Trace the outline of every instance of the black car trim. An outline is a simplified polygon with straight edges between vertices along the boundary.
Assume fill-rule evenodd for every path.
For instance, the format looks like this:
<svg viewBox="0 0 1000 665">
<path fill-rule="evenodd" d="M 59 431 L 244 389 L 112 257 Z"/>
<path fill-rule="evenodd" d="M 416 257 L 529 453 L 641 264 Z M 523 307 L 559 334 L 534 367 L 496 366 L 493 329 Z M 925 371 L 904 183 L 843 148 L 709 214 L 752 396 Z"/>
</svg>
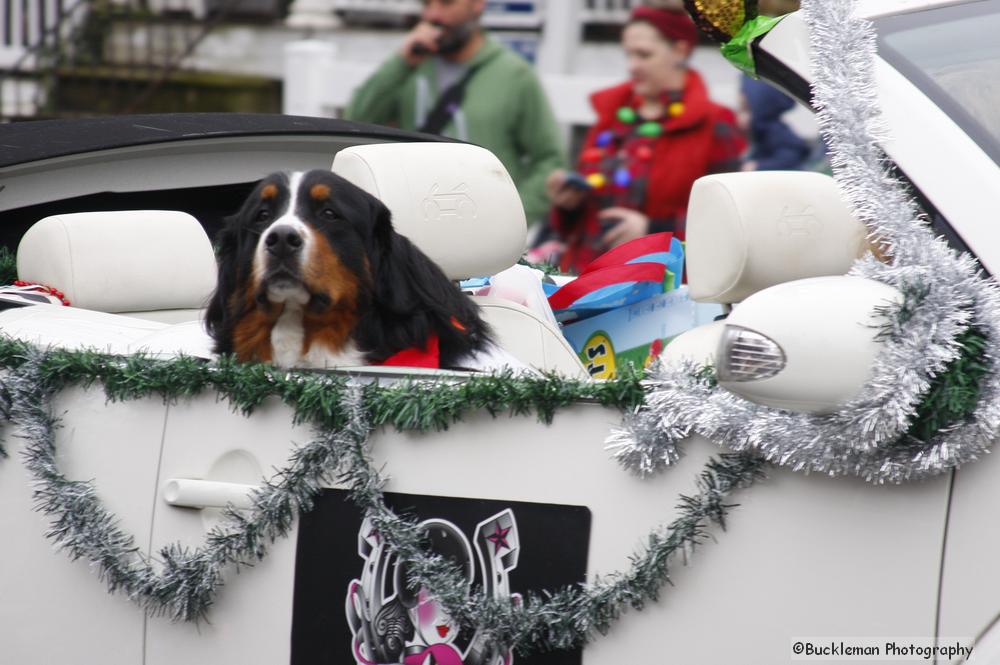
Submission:
<svg viewBox="0 0 1000 665">
<path fill-rule="evenodd" d="M 273 114 L 225 113 L 177 113 L 30 121 L 0 125 L 0 168 L 66 156 L 129 147 L 191 140 L 232 137 L 299 135 L 351 136 L 400 142 L 452 141 L 446 138 L 370 124 L 337 119 Z"/>
</svg>

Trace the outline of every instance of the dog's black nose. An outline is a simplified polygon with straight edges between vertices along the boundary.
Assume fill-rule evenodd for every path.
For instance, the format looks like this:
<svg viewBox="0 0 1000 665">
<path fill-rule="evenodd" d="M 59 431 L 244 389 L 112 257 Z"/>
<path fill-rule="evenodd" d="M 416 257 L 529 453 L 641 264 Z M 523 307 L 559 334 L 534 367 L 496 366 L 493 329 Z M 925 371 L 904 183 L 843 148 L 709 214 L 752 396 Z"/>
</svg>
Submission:
<svg viewBox="0 0 1000 665">
<path fill-rule="evenodd" d="M 286 225 L 283 225 L 272 228 L 268 232 L 265 239 L 265 245 L 268 252 L 277 257 L 283 257 L 290 256 L 301 250 L 303 243 L 303 239 L 298 230 L 291 226 Z"/>
</svg>

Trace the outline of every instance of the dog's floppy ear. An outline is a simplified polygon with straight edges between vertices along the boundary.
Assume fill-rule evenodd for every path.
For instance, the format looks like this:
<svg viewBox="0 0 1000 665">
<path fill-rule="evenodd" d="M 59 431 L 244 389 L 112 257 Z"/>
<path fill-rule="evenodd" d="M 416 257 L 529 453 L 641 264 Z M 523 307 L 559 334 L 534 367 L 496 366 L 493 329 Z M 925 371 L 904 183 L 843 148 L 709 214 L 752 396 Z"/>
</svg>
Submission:
<svg viewBox="0 0 1000 665">
<path fill-rule="evenodd" d="M 278 190 L 275 184 L 288 181 L 282 173 L 274 173 L 257 182 L 252 191 L 243 202 L 238 212 L 226 218 L 223 227 L 216 236 L 215 243 L 218 271 L 216 289 L 209 301 L 205 317 L 206 330 L 215 342 L 215 353 L 233 353 L 233 330 L 241 316 L 245 314 L 246 305 L 243 299 L 234 297 L 249 282 L 252 266 L 241 258 L 241 243 L 245 243 L 247 238 L 247 227 L 259 210 L 264 198 L 271 198 Z M 263 195 L 268 187 L 275 187 L 274 192 L 268 196 Z"/>
<path fill-rule="evenodd" d="M 237 273 L 238 231 L 239 215 L 226 219 L 226 224 L 216 236 L 216 256 L 218 267 L 218 272 L 216 288 L 210 299 L 205 316 L 206 329 L 215 342 L 214 349 L 216 353 L 229 353 L 233 352 L 232 341 L 233 314 L 229 305 L 237 287 Z"/>
<path fill-rule="evenodd" d="M 377 306 L 395 314 L 407 314 L 423 308 L 427 302 L 442 302 L 454 288 L 439 267 L 431 261 L 405 237 L 395 232 L 391 222 L 391 214 L 387 207 L 378 200 L 372 199 L 374 225 L 373 236 L 374 246 L 369 254 Z"/>
<path fill-rule="evenodd" d="M 367 348 L 402 349 L 423 345 L 430 336 L 436 335 L 440 341 L 442 366 L 480 346 L 489 335 L 488 328 L 481 319 L 477 308 L 451 281 L 439 267 L 408 239 L 394 231 L 391 222 L 391 214 L 384 204 L 371 197 L 373 225 L 369 258 L 374 293 L 370 316 L 372 325 L 363 325 Z"/>
</svg>

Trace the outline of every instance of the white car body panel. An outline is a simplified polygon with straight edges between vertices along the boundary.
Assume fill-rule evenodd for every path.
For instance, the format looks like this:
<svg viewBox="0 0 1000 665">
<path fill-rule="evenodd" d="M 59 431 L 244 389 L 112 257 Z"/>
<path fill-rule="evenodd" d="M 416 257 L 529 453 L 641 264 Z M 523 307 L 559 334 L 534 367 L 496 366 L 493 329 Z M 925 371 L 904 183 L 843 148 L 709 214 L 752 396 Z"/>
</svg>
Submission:
<svg viewBox="0 0 1000 665">
<path fill-rule="evenodd" d="M 929 9 L 942 6 L 957 4 L 964 0 L 860 0 L 857 4 L 856 15 L 868 18 L 874 18 L 908 12 Z"/>
<path fill-rule="evenodd" d="M 208 184 L 233 184 L 261 178 L 271 172 L 278 159 L 299 170 L 329 168 L 330 154 L 354 143 L 340 138 L 305 136 L 280 136 L 186 141 L 165 147 L 157 144 L 113 149 L 87 155 L 60 157 L 24 165 L 8 167 L 1 171 L 8 192 L 0 204 L 0 211 L 37 204 L 51 198 L 50 186 L 53 180 L 59 182 L 64 197 L 82 196 L 106 190 L 111 182 L 116 192 L 144 191 L 167 185 L 174 188 L 196 187 Z M 163 183 L 161 173 L 169 173 L 169 183 Z"/>
<path fill-rule="evenodd" d="M 987 457 L 956 472 L 953 495 L 951 499 L 943 570 L 941 598 L 940 635 L 978 636 L 1000 615 L 1000 568 L 997 564 L 996 554 L 1000 549 L 1000 523 L 991 516 L 1000 502 L 1000 457 L 995 451 Z"/>
<path fill-rule="evenodd" d="M 917 486 L 873 487 L 856 480 L 807 477 L 785 470 L 771 470 L 769 479 L 738 495 L 727 531 L 697 550 L 688 567 L 675 563 L 672 586 L 641 612 L 629 611 L 607 637 L 595 640 L 583 653 L 587 665 L 658 661 L 664 657 L 703 662 L 779 662 L 787 657 L 791 638 L 810 635 L 933 634 L 938 572 L 949 479 L 945 477 Z M 593 516 L 588 575 L 623 569 L 651 529 L 672 519 L 678 494 L 693 492 L 693 478 L 716 447 L 701 439 L 691 441 L 683 463 L 649 480 L 640 480 L 620 469 L 603 448 L 604 438 L 620 414 L 589 404 L 560 413 L 550 428 L 529 417 L 496 419 L 480 413 L 446 432 L 421 435 L 380 432 L 373 451 L 391 477 L 388 490 L 426 494 L 550 502 L 589 506 Z M 8 533 L 34 533 L 2 556 L 8 567 L 21 560 L 23 574 L 4 581 L 3 598 L 31 598 L 38 578 L 56 573 L 62 581 L 34 625 L 62 637 L 57 643 L 30 632 L 9 637 L 0 651 L 21 663 L 55 661 L 71 643 L 76 662 L 138 663 L 138 645 L 145 644 L 148 665 L 182 662 L 288 662 L 296 535 L 276 542 L 265 562 L 228 576 L 205 625 L 176 624 L 163 617 L 150 617 L 141 641 L 142 611 L 119 596 L 110 596 L 87 565 L 53 552 L 41 534 L 44 518 L 31 511 L 20 464 L 0 464 L 0 503 L 18 508 L 0 513 L 0 527 Z M 70 427 L 60 431 L 61 462 L 72 478 L 97 478 L 102 498 L 153 552 L 172 541 L 198 547 L 216 512 L 168 506 L 161 496 L 164 483 L 171 478 L 197 478 L 244 483 L 283 465 L 292 443 L 307 441 L 309 429 L 291 427 L 289 410 L 272 403 L 246 419 L 212 394 L 166 406 L 154 400 L 105 406 L 101 390 L 72 390 L 59 404 Z M 5 625 L 21 625 L 24 613 L 18 603 L 3 603 Z M 131 651 L 125 643 L 109 659 L 108 644 L 120 644 L 127 624 L 137 631 Z M 98 455 L 95 451 L 110 436 L 117 444 Z M 342 599 L 343 589 L 330 589 L 334 601 Z"/>
<path fill-rule="evenodd" d="M 997 224 L 1000 208 L 1000 169 L 976 143 L 937 107 L 929 103 L 921 92 L 893 68 L 882 61 L 877 61 L 877 78 L 886 126 L 891 128 L 884 149 L 896 163 L 903 165 L 907 175 L 949 221 L 968 246 L 974 249 L 981 263 L 993 274 L 1000 273 L 1000 229 Z"/>
<path fill-rule="evenodd" d="M 996 275 L 1000 269 L 1000 228 L 996 222 L 1000 208 L 1000 168 L 960 127 L 896 69 L 877 57 L 875 77 L 887 133 L 882 147 L 946 219 L 987 270 Z M 996 565 L 994 553 L 1000 548 L 1000 526 L 984 516 L 984 510 L 1000 504 L 997 455 L 993 455 L 956 472 L 950 508 L 942 575 L 938 635 L 974 637 L 981 634 L 1000 614 L 1000 568 Z M 806 80 L 810 80 L 807 30 L 800 16 L 792 15 L 780 23 L 763 41 L 764 47 Z M 858 14 L 869 18 L 958 4 L 928 0 L 870 0 L 859 3 Z"/>
<path fill-rule="evenodd" d="M 0 623 L 6 627 L 0 649 L 0 663 L 102 663 L 106 665 L 134 665 L 143 662 L 145 618 L 141 609 L 120 595 L 110 596 L 86 560 L 71 561 L 65 552 L 56 551 L 45 535 L 50 525 L 48 518 L 33 510 L 32 483 L 18 453 L 21 439 L 14 439 L 11 425 L 3 426 L 3 435 L 10 457 L 0 462 L 0 533 L 6 534 L 0 557 Z M 119 516 L 121 526 L 135 535 L 136 546 L 148 553 L 155 487 L 165 416 L 162 400 L 151 398 L 108 407 L 102 392 L 70 389 L 54 400 L 54 413 L 65 414 L 58 434 L 59 462 L 66 476 L 75 479 L 94 479 L 108 508 Z"/>
<path fill-rule="evenodd" d="M 985 514 L 1000 503 L 997 463 L 993 456 L 956 473 L 904 486 L 875 487 L 859 481 L 771 469 L 767 480 L 735 495 L 727 531 L 698 549 L 687 567 L 675 560 L 671 585 L 641 612 L 630 610 L 606 637 L 599 637 L 583 652 L 586 665 L 665 661 L 764 664 L 788 662 L 794 637 L 853 637 L 975 636 L 1000 611 L 1000 569 L 993 554 L 1000 548 L 1000 525 Z M 177 624 L 164 617 L 146 617 L 139 607 L 119 595 L 110 595 L 87 562 L 72 562 L 46 540 L 47 519 L 33 511 L 29 480 L 19 458 L 23 441 L 4 428 L 10 458 L 0 463 L 0 533 L 11 534 L 0 555 L 0 626 L 13 627 L 0 643 L 0 662 L 172 665 L 176 663 L 288 663 L 290 654 L 296 532 L 272 545 L 268 559 L 237 574 L 230 571 L 205 624 Z M 391 477 L 387 490 L 423 494 L 587 505 L 593 515 L 587 576 L 622 570 L 650 530 L 673 519 L 678 494 L 693 492 L 693 478 L 718 447 L 698 437 L 689 442 L 685 459 L 652 479 L 640 480 L 623 471 L 604 448 L 604 439 L 621 414 L 585 403 L 559 413 L 550 427 L 528 417 L 472 415 L 447 431 L 421 435 L 383 430 L 375 435 L 372 452 Z M 58 433 L 60 464 L 71 478 L 95 480 L 106 503 L 144 551 L 153 553 L 174 540 L 197 548 L 219 512 L 171 506 L 162 497 L 166 481 L 186 478 L 253 484 L 283 465 L 293 445 L 309 439 L 309 428 L 292 426 L 290 410 L 271 401 L 247 419 L 211 393 L 167 405 L 155 398 L 108 405 L 101 390 L 72 388 L 56 400 L 65 425 Z M 892 68 L 879 61 L 876 73 L 886 120 L 893 133 L 885 148 L 990 268 L 1000 269 L 1000 253 L 991 221 L 1000 207 L 1000 170 L 962 131 Z M 800 18 L 792 15 L 764 40 L 767 48 L 808 79 L 808 44 Z M 882 0 L 863 3 L 861 13 L 872 16 L 948 3 Z M 342 603 L 345 589 L 330 589 L 332 602 Z M 352 661 L 345 643 L 343 663 Z"/>
</svg>

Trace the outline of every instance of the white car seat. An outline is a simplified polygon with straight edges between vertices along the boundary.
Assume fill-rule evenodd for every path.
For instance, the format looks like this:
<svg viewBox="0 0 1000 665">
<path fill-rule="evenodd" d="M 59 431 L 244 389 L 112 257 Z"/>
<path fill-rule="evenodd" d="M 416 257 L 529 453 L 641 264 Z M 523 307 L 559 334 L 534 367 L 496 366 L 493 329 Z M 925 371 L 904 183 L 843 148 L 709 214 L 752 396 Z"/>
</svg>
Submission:
<svg viewBox="0 0 1000 665">
<path fill-rule="evenodd" d="M 765 288 L 798 279 L 846 274 L 855 260 L 868 251 L 867 230 L 851 213 L 842 199 L 835 181 L 827 175 L 810 172 L 763 172 L 719 174 L 704 177 L 695 182 L 689 203 L 687 221 L 687 272 L 690 296 L 696 301 L 732 305 Z M 688 359 L 700 362 L 714 360 L 724 322 L 718 321 L 694 329 L 675 338 L 664 351 L 665 362 Z"/>
<path fill-rule="evenodd" d="M 196 321 L 215 287 L 217 268 L 211 243 L 199 222 L 193 216 L 177 211 L 140 210 L 63 214 L 47 217 L 34 224 L 23 237 L 18 247 L 17 267 L 20 280 L 47 285 L 61 290 L 73 306 L 94 311 L 119 314 L 168 323 Z"/>
<path fill-rule="evenodd" d="M 35 341 L 73 347 L 92 344 L 101 337 L 97 329 L 118 328 L 108 350 L 121 351 L 143 349 L 153 353 L 177 351 L 206 356 L 209 345 L 198 320 L 216 282 L 216 263 L 210 243 L 199 223 L 186 213 L 167 211 L 124 211 L 57 215 L 41 220 L 26 233 L 18 249 L 18 274 L 23 280 L 57 287 L 74 306 L 93 312 L 62 312 L 60 307 L 3 315 L 4 321 Z M 471 145 L 422 143 L 360 146 L 339 152 L 333 170 L 382 199 L 393 212 L 396 228 L 415 242 L 454 279 L 495 274 L 513 265 L 525 249 L 526 225 L 518 192 L 502 164 L 492 153 Z M 494 297 L 475 297 L 485 319 L 493 327 L 500 347 L 528 366 L 587 379 L 588 374 L 556 326 L 537 313 L 515 302 Z M 98 313 L 123 314 L 147 320 L 139 326 Z M 77 335 L 80 329 L 91 329 L 94 335 Z M 67 316 L 73 319 L 73 325 L 64 325 Z"/>
<path fill-rule="evenodd" d="M 5 335 L 30 342 L 43 347 L 51 346 L 64 349 L 76 350 L 89 349 L 111 354 L 127 354 L 141 352 L 154 356 L 174 357 L 179 353 L 204 358 L 212 358 L 212 341 L 205 332 L 202 322 L 198 320 L 172 324 L 140 318 L 58 305 L 41 304 L 0 311 L 0 327 Z"/>
<path fill-rule="evenodd" d="M 515 264 L 524 251 L 526 243 L 526 223 L 522 204 L 515 185 L 501 162 L 490 152 L 477 146 L 447 143 L 389 143 L 351 147 L 338 152 L 332 166 L 333 171 L 380 199 L 391 210 L 396 230 L 406 236 L 439 265 L 450 279 L 458 280 L 495 274 Z M 541 370 L 554 370 L 571 377 L 588 378 L 587 371 L 555 325 L 527 307 L 500 298 L 476 296 L 475 300 L 485 319 L 493 328 L 499 345 L 521 362 Z"/>
</svg>

